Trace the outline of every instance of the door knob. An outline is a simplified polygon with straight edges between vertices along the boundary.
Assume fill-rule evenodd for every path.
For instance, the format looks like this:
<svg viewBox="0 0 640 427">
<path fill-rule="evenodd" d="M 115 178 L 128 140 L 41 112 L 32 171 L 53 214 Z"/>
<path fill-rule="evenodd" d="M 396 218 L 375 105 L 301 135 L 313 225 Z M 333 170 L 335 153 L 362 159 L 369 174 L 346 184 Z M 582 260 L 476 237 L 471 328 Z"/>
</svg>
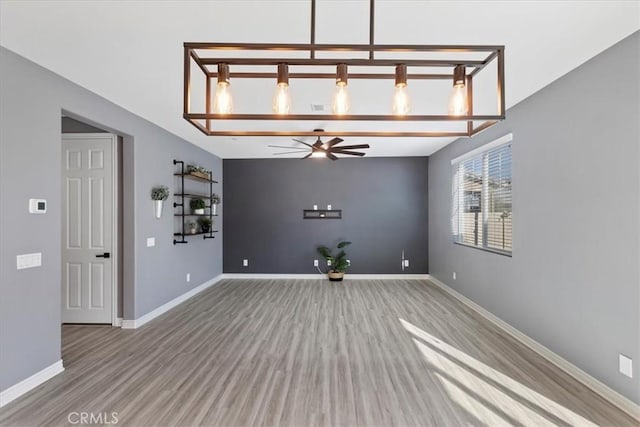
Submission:
<svg viewBox="0 0 640 427">
<path fill-rule="evenodd" d="M 110 258 L 110 253 L 108 252 L 103 252 L 105 253 L 96 255 L 97 258 Z"/>
</svg>

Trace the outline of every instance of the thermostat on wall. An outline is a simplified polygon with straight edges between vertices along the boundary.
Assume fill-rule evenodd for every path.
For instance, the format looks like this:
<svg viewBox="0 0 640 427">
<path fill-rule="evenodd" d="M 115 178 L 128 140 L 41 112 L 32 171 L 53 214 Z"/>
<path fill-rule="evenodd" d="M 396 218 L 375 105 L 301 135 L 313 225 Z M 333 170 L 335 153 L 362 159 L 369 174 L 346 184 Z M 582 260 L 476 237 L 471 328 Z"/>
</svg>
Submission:
<svg viewBox="0 0 640 427">
<path fill-rule="evenodd" d="M 38 214 L 42 214 L 46 213 L 47 208 L 47 204 L 46 200 L 42 199 L 29 199 L 29 212 L 31 213 Z"/>
</svg>

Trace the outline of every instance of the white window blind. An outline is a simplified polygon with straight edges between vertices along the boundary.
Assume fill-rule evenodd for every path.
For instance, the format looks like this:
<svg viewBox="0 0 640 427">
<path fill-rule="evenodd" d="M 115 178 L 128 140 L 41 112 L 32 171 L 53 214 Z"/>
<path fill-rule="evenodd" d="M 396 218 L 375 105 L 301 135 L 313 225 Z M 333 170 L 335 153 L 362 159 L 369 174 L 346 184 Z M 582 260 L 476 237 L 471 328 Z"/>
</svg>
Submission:
<svg viewBox="0 0 640 427">
<path fill-rule="evenodd" d="M 473 156 L 464 156 L 453 164 L 452 217 L 452 231 L 454 242 L 481 248 L 502 253 L 510 254 L 512 250 L 512 169 L 511 142 L 498 145 L 490 143 L 486 150 L 474 150 Z"/>
</svg>

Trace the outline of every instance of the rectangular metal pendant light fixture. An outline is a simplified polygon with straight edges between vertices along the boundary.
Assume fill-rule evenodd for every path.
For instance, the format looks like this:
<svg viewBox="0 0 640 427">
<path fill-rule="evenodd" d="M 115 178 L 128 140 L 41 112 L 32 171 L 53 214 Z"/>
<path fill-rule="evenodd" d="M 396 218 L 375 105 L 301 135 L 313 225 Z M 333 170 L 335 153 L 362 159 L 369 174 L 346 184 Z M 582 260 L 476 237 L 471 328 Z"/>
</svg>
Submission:
<svg viewBox="0 0 640 427">
<path fill-rule="evenodd" d="M 370 0 L 370 39 L 368 44 L 315 44 L 315 0 L 311 0 L 311 40 L 309 44 L 229 43 L 184 42 L 184 76 L 183 117 L 206 135 L 215 136 L 306 136 L 319 135 L 317 131 L 301 131 L 299 126 L 292 126 L 291 122 L 330 123 L 320 135 L 329 136 L 412 137 L 452 137 L 471 136 L 489 127 L 505 118 L 505 106 L 504 45 L 403 45 L 375 44 L 373 39 L 374 19 L 374 0 Z M 298 79 L 315 80 L 333 80 L 336 85 L 332 112 L 320 114 L 289 114 L 290 102 L 289 81 Z M 376 80 L 384 91 L 395 83 L 397 91 L 389 114 L 353 114 L 349 112 L 350 102 L 357 103 L 347 93 L 348 80 Z M 411 81 L 444 80 L 449 82 L 453 88 L 448 114 L 430 115 L 411 113 L 408 95 Z M 243 79 L 259 79 L 278 88 L 273 103 L 274 112 L 262 114 L 234 112 L 230 87 Z M 495 60 L 496 74 L 494 80 L 498 107 L 494 114 L 474 114 L 473 87 L 474 78 Z M 205 87 L 196 92 L 191 68 L 203 74 Z M 191 96 L 204 96 L 204 111 L 194 111 L 191 106 Z M 340 125 L 352 121 L 363 122 L 358 127 Z M 375 130 L 366 128 L 370 122 L 376 122 Z M 241 127 L 228 125 L 235 121 L 243 122 Z M 411 122 L 413 126 L 398 126 L 399 122 Z M 331 66 L 335 72 L 318 72 Z M 454 131 L 449 127 L 454 121 L 459 125 Z M 276 126 L 267 122 L 280 122 L 281 127 L 275 130 Z M 425 123 L 424 129 L 415 129 L 418 123 Z"/>
</svg>

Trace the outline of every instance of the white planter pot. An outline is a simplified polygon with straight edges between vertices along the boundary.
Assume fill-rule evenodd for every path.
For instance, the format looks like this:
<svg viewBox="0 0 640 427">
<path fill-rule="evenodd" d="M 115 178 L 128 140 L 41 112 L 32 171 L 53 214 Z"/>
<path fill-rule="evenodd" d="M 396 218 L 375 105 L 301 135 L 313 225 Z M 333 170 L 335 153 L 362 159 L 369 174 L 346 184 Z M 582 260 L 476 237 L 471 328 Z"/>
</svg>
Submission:
<svg viewBox="0 0 640 427">
<path fill-rule="evenodd" d="M 163 204 L 163 200 L 155 200 L 155 215 L 157 219 L 161 218 L 162 214 Z"/>
<path fill-rule="evenodd" d="M 203 215 L 205 213 L 204 210 L 205 209 L 194 209 L 193 212 L 194 214 L 199 215 Z"/>
<path fill-rule="evenodd" d="M 212 215 L 217 215 L 217 204 L 212 204 L 211 207 L 212 211 Z"/>
</svg>

